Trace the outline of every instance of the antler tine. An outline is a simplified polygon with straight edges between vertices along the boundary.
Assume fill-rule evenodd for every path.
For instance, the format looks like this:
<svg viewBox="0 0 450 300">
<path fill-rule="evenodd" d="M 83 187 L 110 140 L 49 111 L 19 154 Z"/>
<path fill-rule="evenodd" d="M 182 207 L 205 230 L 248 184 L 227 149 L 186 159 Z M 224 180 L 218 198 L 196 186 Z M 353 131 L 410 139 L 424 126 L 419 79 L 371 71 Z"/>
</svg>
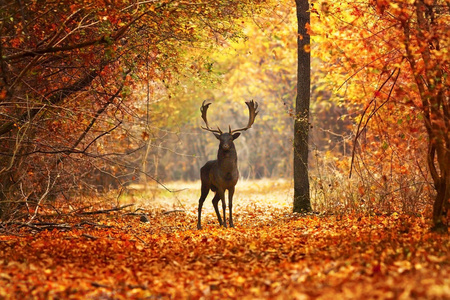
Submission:
<svg viewBox="0 0 450 300">
<path fill-rule="evenodd" d="M 258 107 L 258 103 L 252 100 L 250 101 L 245 102 L 248 107 L 249 111 L 249 120 L 247 126 L 243 128 L 232 130 L 231 133 L 234 133 L 240 131 L 245 131 L 250 128 L 251 128 L 259 111 L 257 111 Z"/>
<path fill-rule="evenodd" d="M 200 109 L 200 110 L 202 114 L 202 118 L 204 121 L 206 125 L 206 129 L 205 127 L 201 127 L 202 129 L 215 133 L 223 134 L 219 127 L 218 126 L 216 131 L 216 129 L 211 129 L 209 126 L 207 119 L 207 111 L 209 107 L 210 104 L 211 106 L 211 103 L 206 103 L 205 105 L 206 100 L 204 100 Z"/>
</svg>

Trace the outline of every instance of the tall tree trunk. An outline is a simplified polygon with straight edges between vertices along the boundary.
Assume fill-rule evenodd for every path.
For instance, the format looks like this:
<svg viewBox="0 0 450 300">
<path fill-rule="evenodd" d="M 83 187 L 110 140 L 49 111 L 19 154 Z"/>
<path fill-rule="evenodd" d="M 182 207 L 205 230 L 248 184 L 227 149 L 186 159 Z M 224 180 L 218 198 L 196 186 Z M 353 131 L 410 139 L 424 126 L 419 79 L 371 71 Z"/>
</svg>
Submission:
<svg viewBox="0 0 450 300">
<path fill-rule="evenodd" d="M 298 61 L 297 84 L 296 113 L 294 124 L 294 201 L 293 212 L 307 212 L 311 210 L 309 185 L 308 166 L 308 142 L 309 120 L 310 90 L 310 37 L 305 26 L 310 23 L 309 3 L 308 0 L 296 0 L 298 27 Z"/>
</svg>

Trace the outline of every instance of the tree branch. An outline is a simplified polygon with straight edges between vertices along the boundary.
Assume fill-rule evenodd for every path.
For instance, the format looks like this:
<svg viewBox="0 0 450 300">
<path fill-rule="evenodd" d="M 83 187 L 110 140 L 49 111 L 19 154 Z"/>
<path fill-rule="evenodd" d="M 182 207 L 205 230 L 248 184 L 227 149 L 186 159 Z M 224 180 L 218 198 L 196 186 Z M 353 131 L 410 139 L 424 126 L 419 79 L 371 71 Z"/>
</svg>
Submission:
<svg viewBox="0 0 450 300">
<path fill-rule="evenodd" d="M 88 73 L 70 86 L 61 89 L 57 91 L 48 99 L 51 104 L 56 104 L 63 101 L 65 99 L 75 93 L 90 85 L 92 82 L 98 75 L 108 63 L 105 61 L 103 61 L 98 69 L 92 71 Z M 28 119 L 30 120 L 39 113 L 38 112 L 46 105 L 36 108 L 34 108 L 24 113 L 19 117 L 18 117 L 16 122 L 11 121 L 4 124 L 0 127 L 0 136 L 4 135 L 12 130 L 17 122 L 23 122 Z"/>
<path fill-rule="evenodd" d="M 58 47 L 49 46 L 49 47 L 41 49 L 25 50 L 21 52 L 14 54 L 8 55 L 3 57 L 3 61 L 8 61 L 21 58 L 28 57 L 32 57 L 39 56 L 50 53 L 62 52 L 85 48 L 90 46 L 102 44 L 110 44 L 115 41 L 121 38 L 128 29 L 137 21 L 149 12 L 146 11 L 138 16 L 127 24 L 118 29 L 116 33 L 112 35 L 104 35 L 99 38 L 81 43 L 64 46 Z"/>
<path fill-rule="evenodd" d="M 398 72 L 393 84 L 392 85 L 390 91 L 386 100 L 378 107 L 375 106 L 373 110 L 369 115 L 367 118 L 365 123 L 362 129 L 360 131 L 361 125 L 362 123 L 365 115 L 371 105 L 376 99 L 378 97 L 374 96 L 373 98 L 369 103 L 363 112 L 363 113 L 359 122 L 353 145 L 351 164 L 350 169 L 349 178 L 351 178 L 356 150 L 357 139 L 358 139 L 361 134 L 362 131 L 366 128 L 368 123 L 375 113 L 383 106 L 389 101 L 391 94 L 399 76 L 401 70 L 400 68 L 396 68 L 383 83 L 377 91 L 378 92 L 380 92 L 383 88 L 386 83 L 387 83 L 397 70 L 398 70 Z"/>
</svg>

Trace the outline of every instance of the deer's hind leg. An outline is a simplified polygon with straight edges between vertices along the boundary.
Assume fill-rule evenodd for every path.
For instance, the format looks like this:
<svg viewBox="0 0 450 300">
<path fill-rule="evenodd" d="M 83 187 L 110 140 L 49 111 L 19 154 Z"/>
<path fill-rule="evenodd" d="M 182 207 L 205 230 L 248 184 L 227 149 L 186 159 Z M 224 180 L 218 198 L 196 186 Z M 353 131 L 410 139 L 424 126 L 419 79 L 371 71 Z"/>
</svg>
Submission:
<svg viewBox="0 0 450 300">
<path fill-rule="evenodd" d="M 197 229 L 201 229 L 202 228 L 201 223 L 201 213 L 203 204 L 208 194 L 210 189 L 208 185 L 202 183 L 201 190 L 201 195 L 199 200 L 198 211 L 198 218 Z"/>
<path fill-rule="evenodd" d="M 218 203 L 221 199 L 220 198 L 219 193 L 216 192 L 216 193 L 212 201 L 214 208 L 215 211 L 220 225 L 222 225 L 222 220 L 218 207 Z"/>
</svg>

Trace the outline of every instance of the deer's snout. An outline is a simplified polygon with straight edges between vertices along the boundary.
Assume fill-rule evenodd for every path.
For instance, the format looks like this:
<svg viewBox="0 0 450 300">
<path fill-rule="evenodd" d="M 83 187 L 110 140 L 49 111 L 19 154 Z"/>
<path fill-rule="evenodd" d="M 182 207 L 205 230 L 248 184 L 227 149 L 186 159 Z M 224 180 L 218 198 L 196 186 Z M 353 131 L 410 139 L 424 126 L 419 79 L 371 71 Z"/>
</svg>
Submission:
<svg viewBox="0 0 450 300">
<path fill-rule="evenodd" d="M 228 151 L 230 148 L 230 144 L 226 143 L 225 142 L 222 146 L 222 149 L 226 151 Z"/>
</svg>

